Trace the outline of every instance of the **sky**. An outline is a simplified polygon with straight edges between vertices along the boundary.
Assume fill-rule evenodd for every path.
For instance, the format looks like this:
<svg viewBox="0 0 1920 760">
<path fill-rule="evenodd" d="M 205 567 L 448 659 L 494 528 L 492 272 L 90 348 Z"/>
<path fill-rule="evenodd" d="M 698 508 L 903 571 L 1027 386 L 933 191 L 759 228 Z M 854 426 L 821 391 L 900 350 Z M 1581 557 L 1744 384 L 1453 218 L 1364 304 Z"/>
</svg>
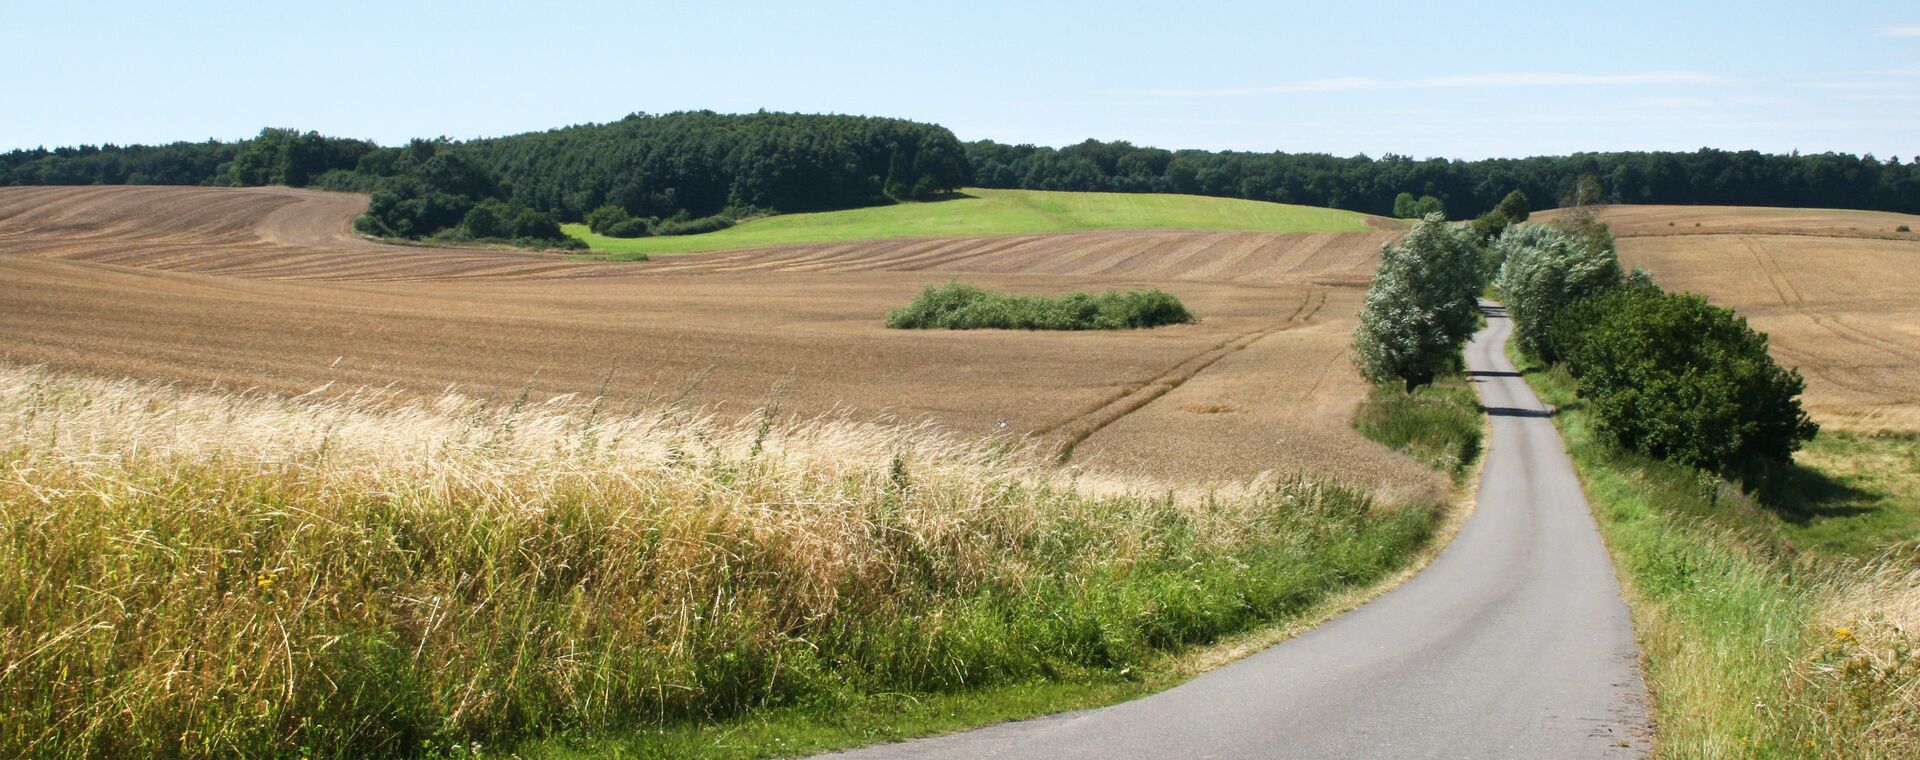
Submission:
<svg viewBox="0 0 1920 760">
<path fill-rule="evenodd" d="M 1920 155 L 1920 2 L 1701 2 L 1689 0 L 1560 3 L 997 2 L 462 2 L 4 2 L 0 2 L 0 148 L 241 138 L 273 125 L 396 144 L 411 138 L 493 136 L 677 110 L 832 112 L 899 117 L 947 125 L 962 139 L 1064 146 L 1090 137 L 1163 147 L 1463 158 L 1557 154 L 1587 150 L 1692 150 L 1702 148 Z"/>
</svg>

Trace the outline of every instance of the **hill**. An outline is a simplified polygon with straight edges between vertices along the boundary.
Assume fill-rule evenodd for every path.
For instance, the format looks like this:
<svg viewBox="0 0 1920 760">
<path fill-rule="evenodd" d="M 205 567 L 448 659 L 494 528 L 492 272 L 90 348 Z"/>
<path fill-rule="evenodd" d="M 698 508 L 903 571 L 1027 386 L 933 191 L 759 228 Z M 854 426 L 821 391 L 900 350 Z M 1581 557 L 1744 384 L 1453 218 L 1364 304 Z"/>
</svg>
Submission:
<svg viewBox="0 0 1920 760">
<path fill-rule="evenodd" d="M 964 190 L 947 199 L 826 212 L 763 217 L 717 232 L 698 235 L 623 239 L 594 235 L 582 224 L 565 225 L 566 232 L 587 242 L 593 250 L 618 258 L 651 255 L 908 237 L 968 236 L 1130 229 L 1169 229 L 1313 233 L 1368 232 L 1372 223 L 1392 223 L 1349 211 L 1255 201 L 1188 195 L 974 189 Z"/>
</svg>

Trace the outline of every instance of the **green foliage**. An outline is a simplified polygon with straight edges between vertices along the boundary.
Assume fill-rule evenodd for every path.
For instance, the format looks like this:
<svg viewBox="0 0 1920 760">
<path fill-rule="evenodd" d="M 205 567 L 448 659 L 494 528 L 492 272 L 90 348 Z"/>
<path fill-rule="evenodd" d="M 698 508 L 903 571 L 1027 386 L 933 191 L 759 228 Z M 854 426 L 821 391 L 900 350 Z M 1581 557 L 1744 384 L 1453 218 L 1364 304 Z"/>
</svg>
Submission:
<svg viewBox="0 0 1920 760">
<path fill-rule="evenodd" d="M 732 214 L 723 213 L 696 219 L 670 219 L 651 226 L 652 234 L 662 236 L 696 235 L 719 231 L 732 227 L 736 223 Z"/>
<path fill-rule="evenodd" d="M 1911 226 L 1904 224 L 1896 226 L 1895 231 L 1900 232 L 1911 232 Z"/>
<path fill-rule="evenodd" d="M 733 115 L 704 111 L 657 115 L 635 114 L 621 120 L 475 141 L 464 145 L 510 182 L 512 200 L 569 221 L 609 203 L 635 216 L 669 218 L 682 213 L 694 218 L 754 210 L 788 213 L 850 208 L 937 196 L 962 186 L 969 176 L 964 149 L 946 128 L 896 119 L 763 112 Z"/>
<path fill-rule="evenodd" d="M 1562 313 L 1579 301 L 1620 284 L 1623 274 L 1610 239 L 1582 238 L 1543 225 L 1530 224 L 1511 227 L 1493 243 L 1493 258 L 1502 263 L 1494 284 L 1514 321 L 1515 340 L 1522 351 L 1550 362 L 1559 361 L 1562 353 L 1553 340 L 1555 323 Z"/>
<path fill-rule="evenodd" d="M 1417 212 L 1417 200 L 1412 193 L 1403 191 L 1396 195 L 1393 202 L 1392 215 L 1397 218 L 1417 218 L 1421 215 Z"/>
<path fill-rule="evenodd" d="M 1562 200 L 1562 205 L 1571 208 L 1584 208 L 1605 203 L 1606 199 L 1606 193 L 1597 176 L 1588 172 L 1579 176 L 1569 193 Z"/>
<path fill-rule="evenodd" d="M 356 169 L 356 174 L 383 173 L 370 197 L 368 212 L 355 221 L 355 228 L 366 234 L 414 239 L 433 237 L 440 239 L 511 242 L 539 247 L 584 248 L 584 244 L 564 234 L 552 216 L 519 203 L 502 200 L 503 184 L 491 169 L 451 142 L 417 140 L 402 148 L 380 150 L 363 157 Z"/>
<path fill-rule="evenodd" d="M 1470 227 L 1476 241 L 1484 247 L 1502 234 L 1515 222 L 1498 208 L 1482 215 L 1471 222 Z"/>
<path fill-rule="evenodd" d="M 467 235 L 476 238 L 493 238 L 512 237 L 505 214 L 506 209 L 496 201 L 489 201 L 474 206 L 464 217 L 462 224 Z"/>
<path fill-rule="evenodd" d="M 1556 320 L 1551 340 L 1564 357 L 1594 415 L 1596 428 L 1618 446 L 1694 468 L 1752 482 L 1790 462 L 1802 442 L 1813 438 L 1819 429 L 1801 408 L 1798 397 L 1805 384 L 1797 371 L 1782 369 L 1768 354 L 1766 336 L 1753 330 L 1731 310 L 1710 305 L 1701 295 L 1665 293 L 1644 276 L 1573 305 Z"/>
<path fill-rule="evenodd" d="M 1513 225 L 1524 221 L 1531 215 L 1528 199 L 1522 191 L 1516 189 L 1503 198 L 1501 202 L 1492 209 L 1476 218 L 1471 225 L 1477 241 L 1483 246 L 1487 246 Z M 1487 250 L 1487 266 L 1483 267 L 1483 273 L 1489 280 L 1497 273 L 1501 258 L 1497 252 Z"/>
<path fill-rule="evenodd" d="M 1409 393 L 1392 384 L 1378 384 L 1356 412 L 1355 426 L 1365 436 L 1458 478 L 1466 473 L 1480 453 L 1483 435 L 1482 416 L 1478 397 L 1461 374 L 1453 374 L 1437 380 L 1434 384 Z"/>
<path fill-rule="evenodd" d="M 1436 197 L 1429 195 L 1421 197 L 1414 205 L 1414 216 L 1422 219 L 1436 215 L 1440 215 L 1444 220 L 1445 211 L 1443 202 Z"/>
<path fill-rule="evenodd" d="M 1459 348 L 1478 325 L 1477 297 L 1484 287 L 1479 254 L 1468 230 L 1455 229 L 1436 213 L 1417 223 L 1404 239 L 1382 247 L 1382 262 L 1367 293 L 1354 342 L 1357 363 L 1362 374 L 1374 382 L 1401 380 L 1409 391 L 1432 382 L 1437 375 L 1458 365 Z"/>
<path fill-rule="evenodd" d="M 694 113 L 635 117 L 619 122 L 502 138 L 488 143 L 519 142 L 521 147 L 486 148 L 489 162 L 513 183 L 520 201 L 568 221 L 610 201 L 640 216 L 710 215 L 730 206 L 788 211 L 844 208 L 904 197 L 927 198 L 966 184 L 988 188 L 1204 195 L 1342 209 L 1411 218 L 1414 210 L 1395 208 L 1400 188 L 1421 187 L 1463 218 L 1486 213 L 1518 192 L 1528 198 L 1574 198 L 1580 175 L 1593 174 L 1599 197 L 1640 204 L 1698 204 L 1871 209 L 1920 213 L 1920 164 L 1833 153 L 1795 155 L 1704 149 L 1694 152 L 1620 152 L 1473 161 L 1309 154 L 1179 151 L 1092 140 L 1061 148 L 979 141 L 959 146 L 943 128 L 894 120 L 771 114 L 734 116 Z M 205 142 L 149 146 L 87 146 L 23 149 L 0 153 L 0 185 L 229 184 L 220 171 L 246 143 Z M 391 175 L 363 162 L 359 169 L 368 176 Z M 753 178 L 735 184 L 742 166 Z M 895 161 L 894 150 L 913 153 Z M 1506 208 L 1514 222 L 1526 218 Z"/>
<path fill-rule="evenodd" d="M 1522 190 L 1516 189 L 1508 193 L 1493 210 L 1500 213 L 1515 224 L 1526 221 L 1530 216 L 1531 208 L 1528 196 Z"/>
<path fill-rule="evenodd" d="M 1077 292 L 1055 297 L 1003 294 L 956 282 L 940 287 L 928 286 L 909 304 L 890 313 L 886 326 L 897 329 L 1011 329 L 1048 330 L 1133 329 L 1194 322 L 1195 318 L 1175 296 L 1157 289 L 1134 291 L 1111 290 L 1095 295 Z"/>
<path fill-rule="evenodd" d="M 1441 159 L 1416 160 L 1402 155 L 1339 157 L 1329 155 L 1187 150 L 1168 151 L 1120 142 L 1087 142 L 1061 149 L 980 141 L 967 144 L 977 186 L 991 188 L 1182 193 L 1331 207 L 1406 218 L 1416 215 L 1395 203 L 1401 190 L 1414 187 L 1445 201 L 1449 211 L 1465 219 L 1491 210 L 1516 191 L 1530 200 L 1571 197 L 1581 175 L 1593 174 L 1601 197 L 1634 204 L 1697 204 L 1876 209 L 1920 214 L 1920 162 L 1882 161 L 1869 156 L 1828 153 L 1794 155 L 1708 149 L 1691 152 L 1618 152 L 1465 161 Z M 1510 206 L 1505 212 L 1516 222 L 1526 219 Z"/>
<path fill-rule="evenodd" d="M 589 229 L 596 234 L 605 234 L 607 230 L 615 225 L 628 221 L 632 217 L 625 209 L 613 204 L 605 204 L 587 214 L 585 222 Z"/>
<path fill-rule="evenodd" d="M 256 138 L 241 143 L 232 161 L 223 168 L 215 183 L 242 186 L 284 185 L 302 188 L 329 171 L 352 169 L 361 157 L 375 149 L 374 143 L 366 141 L 323 137 L 315 132 L 300 133 L 294 130 L 269 128 L 262 130 Z"/>
</svg>

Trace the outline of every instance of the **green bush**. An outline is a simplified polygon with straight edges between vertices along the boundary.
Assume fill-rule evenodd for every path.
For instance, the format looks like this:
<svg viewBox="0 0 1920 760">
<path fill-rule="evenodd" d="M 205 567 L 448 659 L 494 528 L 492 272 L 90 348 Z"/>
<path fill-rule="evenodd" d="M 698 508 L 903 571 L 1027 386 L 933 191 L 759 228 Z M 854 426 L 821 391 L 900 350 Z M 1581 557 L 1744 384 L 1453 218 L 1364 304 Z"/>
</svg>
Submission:
<svg viewBox="0 0 1920 760">
<path fill-rule="evenodd" d="M 1096 295 L 1077 292 L 1055 297 L 1017 295 L 993 292 L 954 281 L 942 287 L 927 286 L 913 302 L 890 313 L 886 326 L 897 329 L 1016 329 L 1045 330 L 1132 329 L 1194 322 L 1194 316 L 1175 296 L 1157 289 L 1134 291 L 1110 290 Z"/>
<path fill-rule="evenodd" d="M 631 217 L 609 226 L 600 233 L 609 237 L 620 238 L 635 238 L 651 236 L 658 221 L 655 217 Z"/>
<path fill-rule="evenodd" d="M 1805 383 L 1797 371 L 1780 368 L 1767 352 L 1767 339 L 1729 309 L 1713 306 L 1699 295 L 1666 293 L 1642 275 L 1622 286 L 1575 304 L 1557 321 L 1553 338 L 1591 407 L 1597 429 L 1617 445 L 1659 458 L 1750 482 L 1789 462 L 1802 442 L 1813 438 L 1818 429 L 1798 403 Z"/>
<path fill-rule="evenodd" d="M 683 220 L 669 220 L 653 226 L 652 234 L 663 236 L 692 235 L 713 232 L 729 228 L 735 224 L 735 220 L 731 214 L 723 213 L 706 217 Z"/>
<path fill-rule="evenodd" d="M 595 233 L 604 235 L 609 228 L 629 220 L 630 216 L 624 208 L 613 204 L 606 204 L 595 209 L 586 215 L 585 222 L 590 230 Z"/>
</svg>

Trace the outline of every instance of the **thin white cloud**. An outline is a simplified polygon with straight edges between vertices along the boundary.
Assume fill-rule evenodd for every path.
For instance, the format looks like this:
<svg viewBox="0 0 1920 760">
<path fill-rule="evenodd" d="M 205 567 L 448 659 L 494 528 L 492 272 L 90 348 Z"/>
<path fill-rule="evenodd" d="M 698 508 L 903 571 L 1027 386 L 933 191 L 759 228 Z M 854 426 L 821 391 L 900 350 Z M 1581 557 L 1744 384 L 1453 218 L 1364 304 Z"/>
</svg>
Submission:
<svg viewBox="0 0 1920 760">
<path fill-rule="evenodd" d="M 1867 80 L 1858 80 L 1854 81 L 1838 81 L 1814 83 L 1804 86 L 1820 89 L 1854 91 L 1895 90 L 1905 89 L 1913 87 L 1911 83 L 1887 81 Z"/>
<path fill-rule="evenodd" d="M 1905 38 L 1920 37 L 1920 24 L 1906 25 L 1884 27 L 1879 30 L 1880 36 L 1893 37 L 1901 37 Z"/>
<path fill-rule="evenodd" d="M 1732 83 L 1734 78 L 1705 73 L 1681 71 L 1651 71 L 1607 74 L 1587 74 L 1536 72 L 1517 72 L 1457 75 L 1403 79 L 1389 79 L 1373 77 L 1336 77 L 1265 85 L 1217 88 L 1135 90 L 1121 91 L 1115 94 L 1151 97 L 1234 97 L 1281 94 L 1394 90 L 1645 85 L 1703 85 Z"/>
</svg>

